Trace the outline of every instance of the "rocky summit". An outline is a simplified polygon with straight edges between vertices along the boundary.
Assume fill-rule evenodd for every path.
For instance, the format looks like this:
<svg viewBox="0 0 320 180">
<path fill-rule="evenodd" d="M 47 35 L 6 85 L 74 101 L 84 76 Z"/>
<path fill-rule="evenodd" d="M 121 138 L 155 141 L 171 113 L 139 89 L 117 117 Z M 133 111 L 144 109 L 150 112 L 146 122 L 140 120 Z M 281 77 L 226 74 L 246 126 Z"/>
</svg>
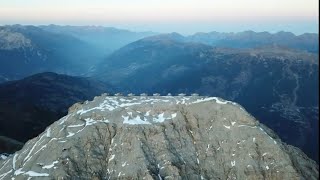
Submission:
<svg viewBox="0 0 320 180">
<path fill-rule="evenodd" d="M 68 115 L 55 122 L 37 137 L 27 142 L 21 150 L 10 156 L 0 156 L 0 180 L 7 179 L 60 179 L 157 179 L 161 180 L 180 179 L 297 179 L 318 179 L 318 165 L 298 149 L 284 143 L 269 129 L 257 121 L 238 104 L 215 97 L 189 96 L 112 96 L 102 95 L 89 102 L 78 103 L 69 108 Z"/>
</svg>

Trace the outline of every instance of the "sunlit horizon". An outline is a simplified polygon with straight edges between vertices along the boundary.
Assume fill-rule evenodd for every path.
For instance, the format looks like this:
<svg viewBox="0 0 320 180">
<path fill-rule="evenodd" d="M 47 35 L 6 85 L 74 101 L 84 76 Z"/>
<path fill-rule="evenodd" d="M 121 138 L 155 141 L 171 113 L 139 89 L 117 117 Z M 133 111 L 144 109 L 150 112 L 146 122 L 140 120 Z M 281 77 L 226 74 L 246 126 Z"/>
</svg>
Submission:
<svg viewBox="0 0 320 180">
<path fill-rule="evenodd" d="M 209 32 L 213 31 L 224 32 L 239 32 L 249 30 L 258 31 L 256 32 L 267 31 L 273 33 L 280 31 L 288 31 L 297 34 L 310 33 L 317 33 L 319 16 L 318 7 L 319 2 L 316 0 L 284 0 L 280 1 L 276 0 L 246 0 L 238 1 L 226 0 L 222 1 L 202 0 L 170 0 L 130 0 L 107 0 L 109 1 L 97 0 L 88 1 L 82 0 L 70 0 L 66 1 L 58 0 L 46 0 L 48 1 L 34 0 L 25 1 L 19 0 L 13 0 L 5 2 L 0 2 L 0 25 L 10 24 L 46 25 L 50 24 L 65 25 L 75 25 L 80 26 L 87 25 L 91 25 L 111 27 L 136 31 L 150 31 L 163 33 L 170 32 L 177 32 L 183 34 L 192 34 L 198 32 Z"/>
</svg>

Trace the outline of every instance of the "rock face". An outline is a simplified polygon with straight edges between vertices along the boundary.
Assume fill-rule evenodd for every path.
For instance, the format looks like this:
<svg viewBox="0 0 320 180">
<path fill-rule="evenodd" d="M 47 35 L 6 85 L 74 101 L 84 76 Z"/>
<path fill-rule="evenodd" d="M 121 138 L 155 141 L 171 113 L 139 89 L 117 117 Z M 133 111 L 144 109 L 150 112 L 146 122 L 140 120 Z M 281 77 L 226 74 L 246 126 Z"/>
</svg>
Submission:
<svg viewBox="0 0 320 180">
<path fill-rule="evenodd" d="M 69 114 L 50 126 L 39 136 L 27 142 L 22 150 L 0 161 L 0 179 L 82 179 L 221 179 L 318 179 L 318 165 L 297 149 L 281 142 L 276 135 L 257 121 L 244 110 L 240 105 L 214 97 L 177 97 L 169 96 L 139 97 L 135 96 L 127 97 L 116 96 L 112 97 L 103 95 L 90 102 L 78 103 L 69 108 Z"/>
</svg>

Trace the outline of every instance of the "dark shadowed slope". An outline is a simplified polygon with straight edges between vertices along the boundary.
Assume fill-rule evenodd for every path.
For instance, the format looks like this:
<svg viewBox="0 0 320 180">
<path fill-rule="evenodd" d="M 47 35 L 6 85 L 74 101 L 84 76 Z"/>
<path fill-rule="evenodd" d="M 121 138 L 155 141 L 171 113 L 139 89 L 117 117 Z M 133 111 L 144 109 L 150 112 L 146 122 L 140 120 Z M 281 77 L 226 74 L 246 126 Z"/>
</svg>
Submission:
<svg viewBox="0 0 320 180">
<path fill-rule="evenodd" d="M 83 78 L 57 74 L 53 73 L 42 73 L 17 81 L 8 82 L 0 85 L 0 136 L 4 136 L 23 142 L 37 135 L 53 122 L 66 114 L 69 106 L 75 103 L 89 99 L 104 92 L 111 90 L 110 86 L 104 83 Z M 9 149 L 0 149 L 3 152 Z"/>
</svg>

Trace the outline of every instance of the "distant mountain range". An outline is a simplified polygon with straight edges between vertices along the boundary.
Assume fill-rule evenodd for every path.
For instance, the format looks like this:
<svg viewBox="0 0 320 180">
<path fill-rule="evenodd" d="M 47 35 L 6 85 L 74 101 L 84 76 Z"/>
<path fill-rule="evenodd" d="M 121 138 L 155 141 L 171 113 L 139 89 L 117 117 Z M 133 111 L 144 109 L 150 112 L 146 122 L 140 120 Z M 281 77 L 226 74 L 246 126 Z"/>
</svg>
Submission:
<svg viewBox="0 0 320 180">
<path fill-rule="evenodd" d="M 220 47 L 246 48 L 249 48 L 265 46 L 277 46 L 303 50 L 310 52 L 315 52 L 315 53 L 319 52 L 319 35 L 314 33 L 307 33 L 297 36 L 290 32 L 283 32 L 283 31 L 273 34 L 266 32 L 243 31 L 245 32 L 233 33 L 221 33 L 217 32 L 203 33 L 197 33 L 193 35 L 186 37 L 186 41 L 199 42 Z"/>
<path fill-rule="evenodd" d="M 51 71 L 64 74 L 83 76 L 89 72 L 91 67 L 103 59 L 115 49 L 141 38 L 154 34 L 150 32 L 142 33 L 138 33 L 112 28 L 102 28 L 61 26 L 30 26 L 14 25 L 12 26 L 0 26 L 0 82 L 18 79 L 37 73 Z"/>
<path fill-rule="evenodd" d="M 66 114 L 70 106 L 77 102 L 81 102 L 85 100 L 89 100 L 98 95 L 105 92 L 112 92 L 112 88 L 108 84 L 80 77 L 74 77 L 65 75 L 61 75 L 53 73 L 42 73 L 16 81 L 11 81 L 6 83 L 0 84 L 0 142 L 5 141 L 6 143 L 15 142 L 14 140 L 21 142 L 25 142 L 31 138 L 36 136 L 44 130 L 49 125 Z M 12 152 L 11 146 L 7 145 L 6 147 L 0 147 L 0 152 Z M 18 143 L 10 143 L 14 145 Z"/>
<path fill-rule="evenodd" d="M 39 72 L 52 71 L 67 74 L 81 74 L 88 70 L 88 61 L 93 60 L 97 60 L 97 51 L 85 42 L 71 36 L 53 33 L 45 31 L 40 28 L 33 26 L 20 26 L 8 26 L 0 27 L 0 56 L 1 62 L 0 71 L 0 75 L 8 79 L 19 79 Z"/>
<path fill-rule="evenodd" d="M 99 63 L 109 55 L 120 48 L 130 43 L 149 36 L 153 39 L 174 39 L 183 42 L 200 43 L 217 47 L 238 48 L 275 47 L 290 48 L 312 52 L 318 52 L 319 46 L 318 40 L 319 38 L 318 34 L 309 33 L 298 36 L 288 32 L 280 32 L 273 34 L 266 32 L 259 32 L 247 31 L 239 33 L 220 33 L 216 32 L 204 33 L 199 33 L 189 36 L 183 36 L 177 33 L 165 34 L 159 34 L 152 32 L 133 32 L 109 27 L 93 26 L 59 26 L 55 25 L 43 26 L 31 26 L 14 25 L 10 26 L 0 26 L 0 83 L 9 80 L 15 80 L 23 78 L 33 74 L 50 71 L 70 75 L 85 76 L 91 74 L 95 65 Z"/>
<path fill-rule="evenodd" d="M 134 32 L 127 30 L 110 27 L 96 26 L 66 26 L 51 25 L 47 26 L 38 26 L 46 31 L 55 33 L 62 34 L 70 35 L 83 41 L 91 45 L 95 48 L 99 50 L 99 52 L 103 52 L 104 55 L 108 55 L 119 48 L 137 40 L 141 39 L 148 36 L 152 36 L 158 34 L 154 32 Z"/>
<path fill-rule="evenodd" d="M 319 58 L 317 54 L 275 46 L 249 49 L 217 48 L 207 45 L 191 42 L 185 42 L 181 36 L 171 34 L 144 38 L 120 49 L 111 55 L 102 63 L 98 65 L 94 77 L 100 80 L 111 83 L 115 87 L 121 87 L 117 90 L 123 92 L 143 93 L 141 92 L 153 93 L 157 92 L 164 95 L 168 93 L 191 93 L 195 92 L 203 95 L 216 96 L 237 102 L 242 105 L 257 118 L 274 130 L 286 142 L 301 148 L 314 159 L 318 159 L 318 142 L 319 104 L 318 100 L 319 80 Z M 310 143 L 311 138 L 313 143 Z"/>
<path fill-rule="evenodd" d="M 150 37 L 153 39 L 168 39 L 183 42 L 189 42 L 200 43 L 216 47 L 233 48 L 238 48 L 242 49 L 247 48 L 270 47 L 276 47 L 287 48 L 305 51 L 315 53 L 319 53 L 319 35 L 315 33 L 307 33 L 297 36 L 290 32 L 286 32 L 282 31 L 277 33 L 272 34 L 268 32 L 264 32 L 244 31 L 245 32 L 233 33 L 222 33 L 218 32 L 200 33 L 196 33 L 192 35 L 188 36 L 183 36 L 178 33 L 161 34 Z"/>
</svg>

